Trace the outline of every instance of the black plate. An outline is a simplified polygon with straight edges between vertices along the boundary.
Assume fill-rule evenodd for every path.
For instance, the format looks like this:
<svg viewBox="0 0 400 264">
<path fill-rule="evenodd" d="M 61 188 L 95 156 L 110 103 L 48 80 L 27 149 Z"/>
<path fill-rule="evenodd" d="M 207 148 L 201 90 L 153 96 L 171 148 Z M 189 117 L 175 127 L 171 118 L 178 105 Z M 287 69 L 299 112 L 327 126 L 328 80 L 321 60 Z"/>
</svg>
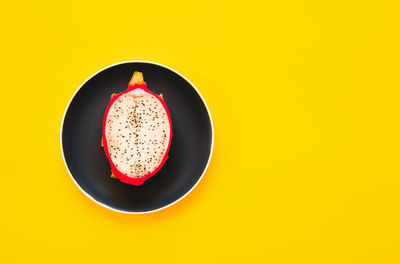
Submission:
<svg viewBox="0 0 400 264">
<path fill-rule="evenodd" d="M 213 130 L 211 118 L 207 107 L 201 96 L 194 86 L 183 76 L 169 68 L 155 63 L 134 61 L 113 65 L 102 70 L 91 77 L 81 86 L 71 100 L 65 112 L 61 132 L 61 145 L 63 157 L 70 174 L 80 189 L 93 200 L 110 209 L 127 213 L 141 213 L 154 211 L 167 207 L 182 198 L 192 190 L 200 180 L 208 165 L 211 155 L 213 144 Z M 101 145 L 102 125 L 102 119 L 112 93 L 119 93 L 127 89 L 131 77 L 134 71 L 142 72 L 150 90 L 157 94 L 162 93 L 171 115 L 173 130 L 173 136 L 168 159 L 160 171 L 140 186 L 134 186 L 120 182 L 119 180 L 110 178 L 110 167 Z"/>
</svg>

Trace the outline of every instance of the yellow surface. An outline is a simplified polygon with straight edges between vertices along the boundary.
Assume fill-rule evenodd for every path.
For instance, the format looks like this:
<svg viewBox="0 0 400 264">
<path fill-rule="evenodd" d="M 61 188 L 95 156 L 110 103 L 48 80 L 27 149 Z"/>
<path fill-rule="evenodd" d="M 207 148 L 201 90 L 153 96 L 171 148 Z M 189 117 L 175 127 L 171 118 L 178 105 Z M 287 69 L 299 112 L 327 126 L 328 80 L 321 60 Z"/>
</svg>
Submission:
<svg viewBox="0 0 400 264">
<path fill-rule="evenodd" d="M 31 1 L 3 4 L 0 12 L 1 30 L 1 172 L 0 263 L 193 263 L 400 263 L 400 144 L 399 140 L 400 36 L 400 3 L 395 1 L 121 1 Z M 209 105 L 215 125 L 215 149 L 211 165 L 203 180 L 193 192 L 179 203 L 163 211 L 147 215 L 125 215 L 107 210 L 94 203 L 81 193 L 69 177 L 62 161 L 59 144 L 59 130 L 64 109 L 74 91 L 86 78 L 107 65 L 131 59 L 152 60 L 169 66 L 181 72 L 197 86 Z"/>
</svg>

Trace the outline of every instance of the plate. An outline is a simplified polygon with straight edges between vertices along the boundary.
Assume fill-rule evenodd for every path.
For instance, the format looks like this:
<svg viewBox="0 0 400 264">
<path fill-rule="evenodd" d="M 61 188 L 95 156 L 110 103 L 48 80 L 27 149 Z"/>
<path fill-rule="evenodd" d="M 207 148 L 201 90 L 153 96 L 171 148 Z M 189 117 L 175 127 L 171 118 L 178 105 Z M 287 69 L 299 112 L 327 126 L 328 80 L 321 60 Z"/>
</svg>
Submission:
<svg viewBox="0 0 400 264">
<path fill-rule="evenodd" d="M 72 179 L 82 192 L 98 204 L 115 211 L 126 213 L 148 213 L 163 209 L 179 201 L 194 189 L 203 176 L 211 159 L 214 139 L 214 132 L 211 116 L 205 101 L 195 86 L 181 74 L 171 68 L 157 63 L 145 61 L 128 61 L 111 65 L 99 71 L 87 79 L 78 89 L 72 97 L 66 108 L 62 122 L 60 136 L 61 150 L 65 165 Z M 110 177 L 110 166 L 101 145 L 103 115 L 108 104 L 112 93 L 119 93 L 127 89 L 131 77 L 134 71 L 143 72 L 144 78 L 150 90 L 157 94 L 162 93 L 170 112 L 172 121 L 173 135 L 169 154 L 169 158 L 159 172 L 139 186 L 135 186 L 123 183 Z"/>
</svg>

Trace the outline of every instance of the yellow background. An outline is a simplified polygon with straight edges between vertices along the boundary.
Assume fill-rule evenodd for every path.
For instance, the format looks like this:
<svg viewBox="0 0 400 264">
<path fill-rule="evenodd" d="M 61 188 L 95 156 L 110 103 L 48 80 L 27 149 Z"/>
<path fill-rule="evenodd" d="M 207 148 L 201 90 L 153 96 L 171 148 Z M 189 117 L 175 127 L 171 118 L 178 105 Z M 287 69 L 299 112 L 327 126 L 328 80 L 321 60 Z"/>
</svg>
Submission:
<svg viewBox="0 0 400 264">
<path fill-rule="evenodd" d="M 400 3 L 395 1 L 70 1 L 29 1 L 3 5 L 0 12 L 1 32 L 1 171 L 0 263 L 117 263 L 192 263 L 400 263 L 399 99 L 400 75 Z M 195 190 L 179 203 L 163 211 L 146 215 L 125 215 L 107 210 L 89 200 L 72 182 L 63 164 L 59 143 L 59 133 L 62 116 L 69 99 L 82 82 L 99 69 L 117 62 L 135 59 L 156 61 L 178 70 L 196 85 L 209 105 L 215 128 L 215 149 L 208 172 Z"/>
</svg>

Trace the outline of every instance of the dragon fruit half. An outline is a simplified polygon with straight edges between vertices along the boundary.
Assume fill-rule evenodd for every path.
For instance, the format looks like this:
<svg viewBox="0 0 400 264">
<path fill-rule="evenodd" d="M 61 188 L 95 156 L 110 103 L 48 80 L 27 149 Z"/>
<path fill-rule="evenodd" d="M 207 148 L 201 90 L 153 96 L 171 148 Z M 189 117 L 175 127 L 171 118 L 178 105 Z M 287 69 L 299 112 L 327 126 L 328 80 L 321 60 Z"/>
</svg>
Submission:
<svg viewBox="0 0 400 264">
<path fill-rule="evenodd" d="M 110 103 L 106 109 L 103 121 L 103 127 L 102 144 L 106 155 L 111 166 L 112 177 L 118 178 L 122 182 L 134 185 L 140 185 L 146 180 L 158 172 L 167 160 L 172 136 L 172 125 L 169 112 L 161 93 L 160 96 L 153 93 L 147 88 L 147 84 L 143 80 L 143 75 L 139 72 L 135 72 L 130 82 L 127 90 L 119 94 L 113 94 Z"/>
</svg>

